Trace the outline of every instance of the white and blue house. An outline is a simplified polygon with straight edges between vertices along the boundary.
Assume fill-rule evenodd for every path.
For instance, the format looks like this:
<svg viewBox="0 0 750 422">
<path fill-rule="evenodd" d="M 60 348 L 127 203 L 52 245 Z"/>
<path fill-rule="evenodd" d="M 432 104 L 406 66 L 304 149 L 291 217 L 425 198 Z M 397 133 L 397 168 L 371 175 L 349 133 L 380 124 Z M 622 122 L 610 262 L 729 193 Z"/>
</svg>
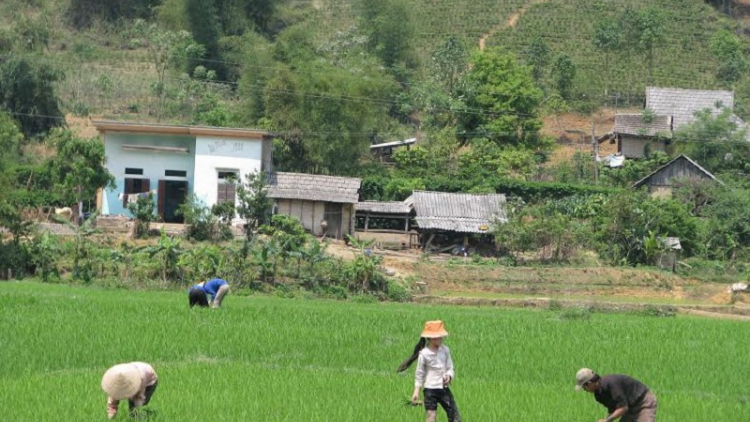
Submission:
<svg viewBox="0 0 750 422">
<path fill-rule="evenodd" d="M 107 168 L 115 177 L 117 187 L 101 191 L 97 199 L 97 206 L 101 215 L 122 215 L 133 217 L 127 209 L 127 203 L 140 193 L 150 192 L 154 194 L 158 215 L 166 222 L 182 223 L 182 219 L 176 212 L 179 206 L 185 202 L 189 195 L 194 194 L 208 206 L 227 201 L 236 204 L 235 185 L 230 180 L 244 180 L 246 174 L 261 171 L 272 172 L 272 138 L 270 133 L 261 130 L 119 122 L 113 121 L 93 121 L 104 144 Z"/>
</svg>

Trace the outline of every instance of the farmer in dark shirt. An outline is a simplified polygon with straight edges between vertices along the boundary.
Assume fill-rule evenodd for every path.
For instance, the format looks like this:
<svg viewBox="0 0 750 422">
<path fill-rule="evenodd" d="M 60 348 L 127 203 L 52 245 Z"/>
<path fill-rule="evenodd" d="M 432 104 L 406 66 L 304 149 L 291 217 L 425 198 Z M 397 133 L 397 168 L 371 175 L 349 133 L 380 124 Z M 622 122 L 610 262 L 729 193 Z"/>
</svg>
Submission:
<svg viewBox="0 0 750 422">
<path fill-rule="evenodd" d="M 588 392 L 593 393 L 596 400 L 608 409 L 608 416 L 598 422 L 610 422 L 620 419 L 621 422 L 654 422 L 657 408 L 657 402 L 656 398 L 646 385 L 637 380 L 625 375 L 610 375 L 600 376 L 590 369 L 584 368 L 576 373 L 576 390 L 583 389 Z"/>
</svg>

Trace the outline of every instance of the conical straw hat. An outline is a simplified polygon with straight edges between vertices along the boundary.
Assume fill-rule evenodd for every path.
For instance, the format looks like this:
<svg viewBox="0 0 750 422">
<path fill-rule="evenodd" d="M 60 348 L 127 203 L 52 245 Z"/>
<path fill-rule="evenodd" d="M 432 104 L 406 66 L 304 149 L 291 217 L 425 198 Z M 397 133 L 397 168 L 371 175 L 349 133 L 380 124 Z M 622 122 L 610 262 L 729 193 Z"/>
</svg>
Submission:
<svg viewBox="0 0 750 422">
<path fill-rule="evenodd" d="M 116 400 L 121 400 L 133 397 L 140 389 L 142 381 L 142 377 L 139 369 L 134 364 L 118 364 L 107 370 L 102 379 L 101 384 L 103 390 L 111 397 Z"/>
<path fill-rule="evenodd" d="M 448 332 L 445 330 L 443 322 L 439 320 L 435 321 L 426 321 L 421 337 L 428 338 L 435 338 L 444 337 L 448 336 Z"/>
</svg>

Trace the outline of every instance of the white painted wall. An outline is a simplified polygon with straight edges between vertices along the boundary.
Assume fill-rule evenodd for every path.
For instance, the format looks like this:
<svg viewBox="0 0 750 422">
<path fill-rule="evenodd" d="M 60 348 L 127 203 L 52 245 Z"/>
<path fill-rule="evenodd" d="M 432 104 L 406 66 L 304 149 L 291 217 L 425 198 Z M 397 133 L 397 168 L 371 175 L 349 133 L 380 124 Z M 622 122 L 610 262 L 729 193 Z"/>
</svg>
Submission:
<svg viewBox="0 0 750 422">
<path fill-rule="evenodd" d="M 107 215 L 120 214 L 131 215 L 122 205 L 122 201 L 118 199 L 118 195 L 124 191 L 124 178 L 136 178 L 149 179 L 151 190 L 158 189 L 158 180 L 187 180 L 189 184 L 188 188 L 190 192 L 194 173 L 194 163 L 195 139 L 189 136 L 131 134 L 119 133 L 105 133 L 105 145 L 106 167 L 115 178 L 117 186 L 113 189 L 106 189 L 102 198 L 102 214 Z M 188 153 L 163 152 L 123 151 L 123 145 L 132 145 L 170 147 L 188 148 Z M 173 177 L 165 177 L 165 170 L 177 170 L 186 172 L 187 178 Z M 125 175 L 125 168 L 138 168 L 143 169 L 143 175 Z"/>
<path fill-rule="evenodd" d="M 262 139 L 246 139 L 200 136 L 196 137 L 195 157 L 194 193 L 210 207 L 216 203 L 217 197 L 218 171 L 235 171 L 239 173 L 240 178 L 244 181 L 247 174 L 261 170 L 263 156 Z"/>
</svg>

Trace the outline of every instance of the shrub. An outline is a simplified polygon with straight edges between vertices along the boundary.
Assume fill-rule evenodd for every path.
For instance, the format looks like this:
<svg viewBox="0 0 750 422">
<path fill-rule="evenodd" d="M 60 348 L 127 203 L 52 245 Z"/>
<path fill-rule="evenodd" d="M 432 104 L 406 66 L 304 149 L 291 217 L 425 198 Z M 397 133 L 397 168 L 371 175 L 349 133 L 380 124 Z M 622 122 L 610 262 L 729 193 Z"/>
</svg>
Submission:
<svg viewBox="0 0 750 422">
<path fill-rule="evenodd" d="M 560 313 L 560 319 L 565 320 L 587 320 L 591 318 L 592 311 L 590 307 L 581 306 L 577 306 L 566 309 Z"/>
<path fill-rule="evenodd" d="M 147 237 L 149 232 L 151 222 L 155 220 L 154 209 L 155 204 L 153 198 L 153 194 L 149 192 L 146 194 L 139 195 L 139 196 L 136 202 L 128 204 L 128 210 L 134 215 L 135 221 L 135 237 Z"/>
<path fill-rule="evenodd" d="M 397 281 L 393 280 L 388 280 L 386 290 L 387 298 L 392 301 L 399 302 L 407 302 L 411 301 L 412 297 L 411 291 Z"/>
</svg>

